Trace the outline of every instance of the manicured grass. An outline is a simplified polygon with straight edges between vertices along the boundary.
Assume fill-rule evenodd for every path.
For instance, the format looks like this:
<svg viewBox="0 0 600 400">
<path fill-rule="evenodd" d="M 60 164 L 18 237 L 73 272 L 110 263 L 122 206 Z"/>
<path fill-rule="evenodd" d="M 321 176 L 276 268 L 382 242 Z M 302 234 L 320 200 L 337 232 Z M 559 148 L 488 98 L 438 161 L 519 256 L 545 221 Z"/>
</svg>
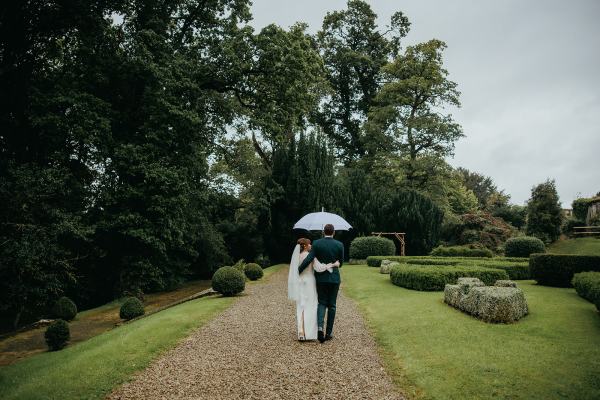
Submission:
<svg viewBox="0 0 600 400">
<path fill-rule="evenodd" d="M 519 281 L 518 286 L 523 288 L 531 313 L 515 324 L 488 324 L 463 313 L 443 303 L 443 292 L 420 292 L 394 286 L 387 275 L 379 274 L 378 269 L 365 266 L 349 266 L 343 270 L 344 291 L 357 302 L 377 340 L 387 367 L 396 382 L 410 397 L 442 399 L 600 399 L 600 316 L 592 304 L 580 298 L 573 289 L 554 288 L 535 285 L 533 281 Z"/>
<path fill-rule="evenodd" d="M 559 240 L 548 247 L 548 252 L 558 254 L 568 254 L 591 255 L 600 255 L 600 238 L 592 237 L 585 237 L 587 238 L 582 238 Z"/>
</svg>

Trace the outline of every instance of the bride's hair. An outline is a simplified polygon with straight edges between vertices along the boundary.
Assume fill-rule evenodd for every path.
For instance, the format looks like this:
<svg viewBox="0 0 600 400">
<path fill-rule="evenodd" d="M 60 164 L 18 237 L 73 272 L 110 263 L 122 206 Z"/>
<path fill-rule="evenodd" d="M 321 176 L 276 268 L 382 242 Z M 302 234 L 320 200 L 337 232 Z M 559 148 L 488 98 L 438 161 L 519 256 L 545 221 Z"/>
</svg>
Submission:
<svg viewBox="0 0 600 400">
<path fill-rule="evenodd" d="M 309 239 L 305 238 L 299 238 L 297 242 L 300 246 L 300 250 L 301 252 L 305 251 L 308 246 L 309 244 L 310 246 L 311 242 Z"/>
</svg>

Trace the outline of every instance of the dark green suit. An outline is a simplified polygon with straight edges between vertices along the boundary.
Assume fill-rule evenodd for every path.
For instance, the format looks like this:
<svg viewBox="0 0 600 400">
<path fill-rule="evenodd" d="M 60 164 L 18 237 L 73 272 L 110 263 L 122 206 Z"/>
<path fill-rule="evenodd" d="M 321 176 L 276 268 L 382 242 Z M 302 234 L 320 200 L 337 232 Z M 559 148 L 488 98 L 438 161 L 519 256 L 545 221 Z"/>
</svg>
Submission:
<svg viewBox="0 0 600 400">
<path fill-rule="evenodd" d="M 327 271 L 314 273 L 316 281 L 318 298 L 318 305 L 317 316 L 319 329 L 323 330 L 325 312 L 327 309 L 327 334 L 331 335 L 335 318 L 337 295 L 341 281 L 339 268 L 334 268 L 331 273 Z M 342 267 L 344 256 L 344 248 L 342 243 L 330 237 L 325 237 L 314 242 L 311 251 L 298 268 L 301 274 L 316 257 L 321 263 L 326 264 L 338 261 Z"/>
</svg>

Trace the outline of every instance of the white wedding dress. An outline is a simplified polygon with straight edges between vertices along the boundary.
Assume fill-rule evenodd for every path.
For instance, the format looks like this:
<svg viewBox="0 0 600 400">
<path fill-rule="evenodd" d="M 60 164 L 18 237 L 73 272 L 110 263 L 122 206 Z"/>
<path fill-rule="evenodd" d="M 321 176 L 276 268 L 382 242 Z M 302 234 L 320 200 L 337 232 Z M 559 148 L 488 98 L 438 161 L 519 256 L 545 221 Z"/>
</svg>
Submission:
<svg viewBox="0 0 600 400">
<path fill-rule="evenodd" d="M 322 264 L 315 258 L 307 268 L 299 275 L 298 268 L 309 252 L 300 253 L 300 246 L 297 245 L 291 258 L 288 280 L 288 298 L 296 302 L 296 316 L 298 340 L 317 340 L 317 313 L 318 301 L 314 271 L 323 272 L 325 271 L 332 272 L 332 264 Z"/>
</svg>

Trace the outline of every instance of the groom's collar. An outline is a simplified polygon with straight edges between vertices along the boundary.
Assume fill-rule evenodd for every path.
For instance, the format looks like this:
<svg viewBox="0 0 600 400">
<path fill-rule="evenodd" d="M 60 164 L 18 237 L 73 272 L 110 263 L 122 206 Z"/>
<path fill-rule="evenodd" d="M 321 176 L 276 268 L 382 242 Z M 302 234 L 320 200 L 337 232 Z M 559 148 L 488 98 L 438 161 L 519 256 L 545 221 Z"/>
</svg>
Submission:
<svg viewBox="0 0 600 400">
<path fill-rule="evenodd" d="M 329 236 L 325 235 L 324 238 L 333 238 L 333 235 Z"/>
</svg>

